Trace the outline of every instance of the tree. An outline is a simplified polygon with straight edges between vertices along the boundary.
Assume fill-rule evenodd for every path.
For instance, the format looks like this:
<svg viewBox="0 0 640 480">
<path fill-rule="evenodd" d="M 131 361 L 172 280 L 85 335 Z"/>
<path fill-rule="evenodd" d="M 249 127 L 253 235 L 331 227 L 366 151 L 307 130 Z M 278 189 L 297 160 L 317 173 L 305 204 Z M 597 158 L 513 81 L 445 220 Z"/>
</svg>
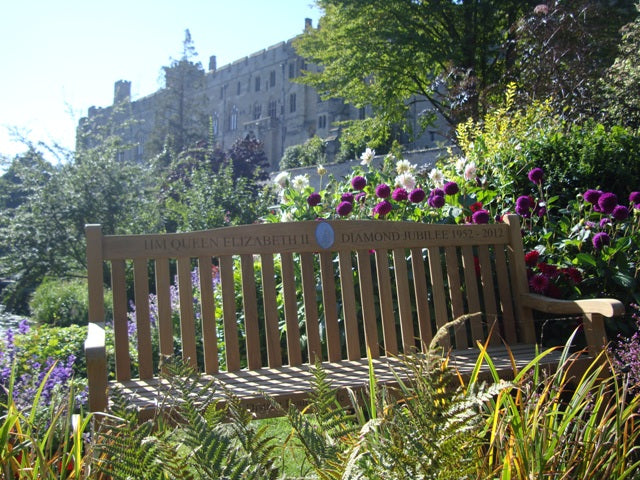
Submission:
<svg viewBox="0 0 640 480">
<path fill-rule="evenodd" d="M 566 119 L 575 121 L 598 116 L 601 106 L 598 91 L 600 81 L 613 60 L 621 37 L 619 31 L 620 27 L 631 20 L 635 14 L 634 0 L 576 0 L 572 1 L 555 0 L 539 5 L 516 23 L 512 43 L 513 60 L 507 76 L 519 85 L 519 104 L 524 107 L 537 99 L 548 99 L 555 111 Z M 637 97 L 635 89 L 633 97 Z"/>
<path fill-rule="evenodd" d="M 632 128 L 640 128 L 640 88 L 640 15 L 633 21 L 622 28 L 622 38 L 617 57 L 607 72 L 600 84 L 602 89 L 603 109 L 607 122 Z M 637 8 L 640 10 L 640 3 Z"/>
<path fill-rule="evenodd" d="M 2 293 L 2 301 L 11 311 L 25 310 L 27 299 L 35 287 L 47 276 L 58 278 L 70 278 L 85 275 L 86 261 L 84 227 L 86 223 L 101 223 L 104 233 L 140 233 L 144 231 L 158 231 L 159 225 L 156 202 L 150 181 L 153 177 L 140 164 L 130 164 L 116 159 L 120 146 L 116 143 L 99 149 L 88 149 L 75 156 L 70 156 L 67 162 L 54 167 L 41 161 L 35 162 L 35 168 L 21 169 L 21 184 L 29 186 L 27 195 L 13 208 L 6 206 L 2 209 L 0 231 L 0 277 L 12 278 L 13 282 Z"/>
<path fill-rule="evenodd" d="M 206 112 L 207 98 L 205 94 L 205 79 L 204 70 L 200 62 L 192 61 L 197 54 L 188 28 L 185 32 L 182 55 L 179 60 L 172 60 L 170 66 L 163 67 L 165 79 L 165 88 L 159 92 L 159 103 L 156 112 L 155 124 L 153 132 L 145 150 L 152 156 L 159 154 L 168 147 L 177 155 L 187 148 L 195 146 L 198 142 L 206 141 L 207 137 L 208 114 Z"/>
<path fill-rule="evenodd" d="M 324 13 L 318 29 L 308 29 L 295 43 L 298 53 L 319 67 L 319 71 L 308 71 L 300 81 L 316 88 L 324 98 L 340 97 L 358 107 L 370 105 L 383 124 L 403 124 L 410 101 L 418 95 L 431 103 L 431 110 L 423 112 L 423 125 L 434 120 L 436 113 L 452 125 L 469 116 L 478 118 L 491 98 L 507 67 L 508 53 L 501 50 L 509 33 L 509 28 L 525 12 L 533 8 L 535 1 L 497 0 L 490 2 L 474 0 L 390 0 L 383 2 L 375 0 L 315 0 Z"/>
<path fill-rule="evenodd" d="M 267 172 L 269 165 L 267 157 L 264 151 L 264 144 L 252 134 L 247 134 L 244 138 L 236 140 L 232 145 L 228 153 L 229 161 L 233 168 L 233 174 L 236 179 L 244 177 L 253 179 L 256 181 L 264 181 L 269 177 Z"/>
</svg>

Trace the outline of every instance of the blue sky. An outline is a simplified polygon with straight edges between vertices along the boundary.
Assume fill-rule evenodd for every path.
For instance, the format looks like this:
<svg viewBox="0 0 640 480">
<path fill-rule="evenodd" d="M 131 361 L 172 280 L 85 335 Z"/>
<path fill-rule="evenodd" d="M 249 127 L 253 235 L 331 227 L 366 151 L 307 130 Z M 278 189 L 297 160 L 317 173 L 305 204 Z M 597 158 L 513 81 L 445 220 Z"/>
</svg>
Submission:
<svg viewBox="0 0 640 480">
<path fill-rule="evenodd" d="M 75 126 L 90 106 L 106 106 L 112 103 L 114 82 L 120 79 L 131 80 L 133 100 L 156 91 L 161 84 L 161 68 L 181 55 L 185 29 L 189 29 L 200 60 L 206 70 L 210 55 L 216 55 L 218 67 L 302 33 L 305 18 L 311 18 L 315 27 L 321 12 L 309 0 L 5 0 L 0 7 L 0 42 L 2 69 L 0 76 L 0 156 L 12 156 L 24 150 L 24 146 L 12 141 L 8 129 L 17 128 L 32 141 L 57 142 L 69 148 L 74 148 Z"/>
</svg>

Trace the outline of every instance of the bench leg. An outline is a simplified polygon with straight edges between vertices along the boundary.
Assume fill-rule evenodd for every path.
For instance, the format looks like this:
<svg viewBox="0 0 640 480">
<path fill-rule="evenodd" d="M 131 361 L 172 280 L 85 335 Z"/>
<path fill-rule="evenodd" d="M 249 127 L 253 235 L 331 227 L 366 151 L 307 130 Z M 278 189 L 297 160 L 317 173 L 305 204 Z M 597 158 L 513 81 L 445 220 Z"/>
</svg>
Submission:
<svg viewBox="0 0 640 480">
<path fill-rule="evenodd" d="M 584 330 L 588 347 L 589 354 L 594 357 L 601 353 L 607 343 L 606 332 L 605 332 L 603 316 L 600 314 L 595 313 L 585 314 L 585 317 L 583 323 Z"/>
</svg>

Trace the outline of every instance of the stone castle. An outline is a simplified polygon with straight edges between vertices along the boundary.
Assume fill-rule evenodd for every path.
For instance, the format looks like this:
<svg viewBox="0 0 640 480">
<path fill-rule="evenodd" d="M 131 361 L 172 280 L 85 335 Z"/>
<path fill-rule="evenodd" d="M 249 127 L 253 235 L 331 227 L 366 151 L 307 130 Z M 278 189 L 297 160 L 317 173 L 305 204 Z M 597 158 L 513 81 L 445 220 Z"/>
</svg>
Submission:
<svg viewBox="0 0 640 480">
<path fill-rule="evenodd" d="M 215 55 L 210 57 L 208 71 L 201 71 L 202 79 L 196 83 L 199 91 L 186 92 L 207 113 L 208 121 L 201 122 L 202 138 L 207 138 L 207 130 L 211 130 L 220 147 L 227 149 L 239 138 L 252 134 L 264 143 L 265 151 L 272 169 L 276 170 L 286 148 L 303 143 L 315 135 L 325 139 L 327 146 L 327 161 L 331 161 L 337 151 L 340 131 L 335 122 L 365 118 L 368 109 L 358 109 L 338 99 L 323 100 L 312 87 L 295 82 L 305 69 L 312 71 L 315 67 L 306 63 L 296 52 L 290 39 L 218 68 Z M 80 133 L 89 134 L 109 122 L 117 126 L 116 132 L 127 147 L 119 153 L 121 159 L 142 161 L 148 158 L 145 149 L 161 118 L 159 108 L 166 108 L 166 88 L 134 101 L 131 100 L 131 85 L 129 81 L 120 80 L 115 83 L 113 105 L 106 107 L 90 107 L 87 116 L 81 119 L 78 128 Z M 417 141 L 403 143 L 408 150 L 421 149 L 436 146 L 436 130 L 426 132 Z M 411 115 L 412 121 L 417 122 L 419 111 L 427 107 L 426 102 L 413 101 Z M 312 28 L 311 19 L 305 19 L 304 29 Z"/>
</svg>

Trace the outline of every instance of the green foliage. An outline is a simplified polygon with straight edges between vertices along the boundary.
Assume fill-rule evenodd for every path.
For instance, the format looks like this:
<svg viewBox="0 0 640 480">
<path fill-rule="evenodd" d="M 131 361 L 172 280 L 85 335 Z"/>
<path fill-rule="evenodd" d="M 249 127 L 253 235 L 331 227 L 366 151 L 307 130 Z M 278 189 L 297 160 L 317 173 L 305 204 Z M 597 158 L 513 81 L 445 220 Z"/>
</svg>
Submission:
<svg viewBox="0 0 640 480">
<path fill-rule="evenodd" d="M 33 319 L 42 324 L 49 324 L 55 326 L 86 325 L 88 321 L 88 294 L 86 282 L 81 280 L 60 281 L 46 278 L 45 281 L 37 287 L 29 303 L 30 309 Z"/>
<path fill-rule="evenodd" d="M 194 370 L 178 361 L 171 361 L 165 366 L 171 388 L 166 393 L 167 399 L 161 405 L 174 405 L 175 409 L 156 416 L 147 422 L 138 425 L 136 414 L 116 392 L 113 412 L 114 416 L 105 418 L 97 437 L 96 447 L 99 457 L 96 467 L 103 473 L 115 479 L 135 478 L 139 479 L 174 478 L 199 479 L 224 478 L 277 478 L 279 472 L 274 466 L 273 454 L 275 445 L 264 427 L 260 427 L 232 396 L 227 395 L 225 409 L 219 409 L 213 402 L 213 396 L 219 387 L 211 382 L 203 384 Z"/>
<path fill-rule="evenodd" d="M 73 366 L 77 378 L 86 378 L 86 361 L 84 353 L 84 344 L 87 334 L 87 326 L 71 325 L 64 327 L 58 327 L 47 325 L 43 325 L 37 328 L 32 328 L 26 334 L 15 336 L 16 352 L 16 363 L 18 367 L 18 375 L 24 373 L 23 367 L 34 361 L 44 366 L 48 359 L 66 359 L 72 356 L 76 359 Z"/>
<path fill-rule="evenodd" d="M 640 127 L 640 99 L 637 94 L 640 84 L 640 15 L 635 20 L 622 28 L 622 40 L 619 46 L 619 51 L 614 63 L 610 66 L 601 82 L 606 121 L 611 124 L 620 125 L 635 129 Z"/>
<path fill-rule="evenodd" d="M 326 161 L 325 150 L 326 146 L 324 140 L 318 136 L 314 136 L 301 145 L 290 146 L 285 149 L 284 154 L 279 164 L 280 170 L 284 170 L 294 168 L 321 164 Z"/>
<path fill-rule="evenodd" d="M 628 377 L 609 374 L 612 367 L 602 355 L 591 362 L 582 375 L 575 363 L 577 356 L 569 354 L 572 338 L 565 345 L 559 365 L 553 374 L 546 374 L 541 367 L 545 358 L 552 350 L 542 352 L 525 367 L 515 372 L 513 382 L 504 386 L 495 398 L 485 404 L 483 409 L 485 441 L 477 453 L 479 478 L 569 478 L 597 478 L 636 479 L 640 470 L 640 430 L 638 426 L 640 407 L 640 396 L 631 392 Z M 488 353 L 484 350 L 478 358 L 477 369 L 485 361 L 495 382 L 498 376 Z M 472 378 L 469 383 L 474 384 L 478 378 Z"/>
</svg>

